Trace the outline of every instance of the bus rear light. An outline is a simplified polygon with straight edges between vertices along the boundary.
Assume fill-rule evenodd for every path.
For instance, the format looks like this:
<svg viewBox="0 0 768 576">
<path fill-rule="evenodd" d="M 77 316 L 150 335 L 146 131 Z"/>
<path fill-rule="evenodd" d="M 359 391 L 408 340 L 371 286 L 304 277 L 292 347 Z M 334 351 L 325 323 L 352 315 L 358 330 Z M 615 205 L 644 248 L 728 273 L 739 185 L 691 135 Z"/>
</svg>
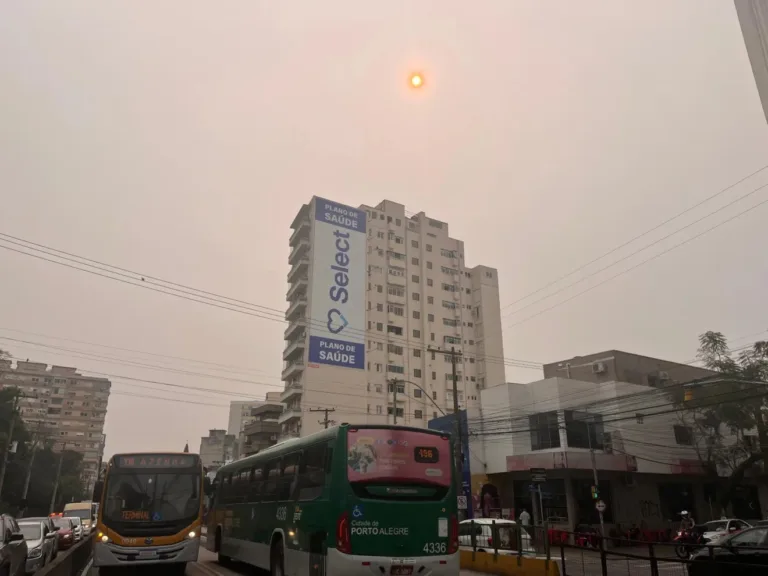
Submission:
<svg viewBox="0 0 768 576">
<path fill-rule="evenodd" d="M 349 519 L 348 513 L 344 512 L 339 517 L 337 521 L 337 550 L 342 553 L 349 554 L 351 553 L 351 541 Z"/>
<path fill-rule="evenodd" d="M 458 540 L 458 521 L 456 515 L 452 515 L 450 521 L 449 534 L 448 553 L 451 554 L 456 553 L 459 545 Z"/>
</svg>

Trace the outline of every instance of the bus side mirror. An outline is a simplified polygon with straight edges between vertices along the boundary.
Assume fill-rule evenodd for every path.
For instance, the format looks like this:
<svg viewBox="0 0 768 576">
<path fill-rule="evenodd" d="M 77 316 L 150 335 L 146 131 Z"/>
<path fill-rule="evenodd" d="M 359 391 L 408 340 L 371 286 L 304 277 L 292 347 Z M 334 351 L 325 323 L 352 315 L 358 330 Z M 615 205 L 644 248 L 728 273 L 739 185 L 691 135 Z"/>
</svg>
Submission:
<svg viewBox="0 0 768 576">
<path fill-rule="evenodd" d="M 93 494 L 92 499 L 93 502 L 100 502 L 101 500 L 103 489 L 103 480 L 97 480 L 94 486 Z"/>
<path fill-rule="evenodd" d="M 212 492 L 213 492 L 212 487 L 212 483 L 210 479 L 211 478 L 205 477 L 204 480 L 204 494 L 207 496 L 211 496 Z"/>
</svg>

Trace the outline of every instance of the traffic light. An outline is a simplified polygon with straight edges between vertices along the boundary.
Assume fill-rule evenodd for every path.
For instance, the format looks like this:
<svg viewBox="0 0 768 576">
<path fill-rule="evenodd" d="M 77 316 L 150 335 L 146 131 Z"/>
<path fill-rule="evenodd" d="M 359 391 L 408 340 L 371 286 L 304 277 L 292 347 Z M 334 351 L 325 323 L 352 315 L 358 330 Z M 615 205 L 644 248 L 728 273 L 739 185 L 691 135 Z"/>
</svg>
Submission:
<svg viewBox="0 0 768 576">
<path fill-rule="evenodd" d="M 598 500 L 600 498 L 599 493 L 599 487 L 594 485 L 591 488 L 592 499 L 594 500 Z"/>
</svg>

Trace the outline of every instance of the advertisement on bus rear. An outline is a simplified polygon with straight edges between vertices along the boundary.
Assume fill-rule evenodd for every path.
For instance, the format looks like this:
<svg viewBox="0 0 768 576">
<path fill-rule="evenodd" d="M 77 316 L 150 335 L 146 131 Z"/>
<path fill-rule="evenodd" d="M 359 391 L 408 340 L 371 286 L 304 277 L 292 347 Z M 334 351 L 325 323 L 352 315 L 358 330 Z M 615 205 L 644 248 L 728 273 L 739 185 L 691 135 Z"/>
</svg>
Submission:
<svg viewBox="0 0 768 576">
<path fill-rule="evenodd" d="M 365 211 L 315 197 L 314 202 L 315 217 L 312 250 L 312 285 L 310 307 L 312 317 L 309 327 L 309 362 L 363 370 L 365 366 L 365 331 L 366 327 L 365 304 L 366 262 L 366 215 Z"/>
<path fill-rule="evenodd" d="M 349 429 L 348 435 L 347 473 L 349 482 L 418 483 L 449 486 L 451 482 L 451 464 L 450 443 L 447 437 L 405 430 L 385 429 Z"/>
</svg>

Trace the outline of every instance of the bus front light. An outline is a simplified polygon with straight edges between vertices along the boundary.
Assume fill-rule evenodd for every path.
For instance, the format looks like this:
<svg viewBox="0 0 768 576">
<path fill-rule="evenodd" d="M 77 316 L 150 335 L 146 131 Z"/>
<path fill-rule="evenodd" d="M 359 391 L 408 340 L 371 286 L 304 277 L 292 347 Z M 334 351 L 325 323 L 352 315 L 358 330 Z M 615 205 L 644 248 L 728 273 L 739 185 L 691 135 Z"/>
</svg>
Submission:
<svg viewBox="0 0 768 576">
<path fill-rule="evenodd" d="M 109 541 L 109 539 L 107 535 L 101 535 L 101 542 L 104 543 L 108 543 Z"/>
<path fill-rule="evenodd" d="M 190 539 L 192 539 L 196 537 L 197 535 L 195 531 L 190 531 L 187 537 Z"/>
</svg>

